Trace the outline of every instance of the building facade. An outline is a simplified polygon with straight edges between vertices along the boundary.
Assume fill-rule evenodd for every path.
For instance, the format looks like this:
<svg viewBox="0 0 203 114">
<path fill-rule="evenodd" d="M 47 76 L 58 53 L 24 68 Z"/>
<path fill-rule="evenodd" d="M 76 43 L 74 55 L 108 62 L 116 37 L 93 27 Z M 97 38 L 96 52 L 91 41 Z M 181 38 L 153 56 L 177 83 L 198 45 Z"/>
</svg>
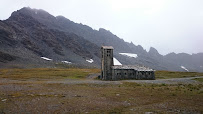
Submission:
<svg viewBox="0 0 203 114">
<path fill-rule="evenodd" d="M 101 49 L 101 55 L 102 53 L 101 62 L 101 74 L 100 79 L 105 80 L 124 80 L 128 79 L 143 80 L 154 80 L 155 78 L 154 70 L 153 70 L 142 65 L 114 65 L 113 60 L 113 47 L 111 46 L 102 46 Z"/>
<path fill-rule="evenodd" d="M 113 47 L 111 46 L 102 46 L 101 49 L 101 56 L 102 54 L 101 63 L 101 76 L 102 80 L 112 80 L 112 66 L 114 65 L 113 60 Z"/>
</svg>

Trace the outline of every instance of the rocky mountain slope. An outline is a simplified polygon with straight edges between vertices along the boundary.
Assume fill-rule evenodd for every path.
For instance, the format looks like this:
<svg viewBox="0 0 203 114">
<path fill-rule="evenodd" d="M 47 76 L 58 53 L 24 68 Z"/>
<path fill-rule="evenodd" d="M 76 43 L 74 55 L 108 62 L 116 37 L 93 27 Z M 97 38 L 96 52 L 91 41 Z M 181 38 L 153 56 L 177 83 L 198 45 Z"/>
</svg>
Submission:
<svg viewBox="0 0 203 114">
<path fill-rule="evenodd" d="M 1 68 L 14 66 L 19 67 L 53 67 L 57 64 L 71 64 L 75 64 L 85 66 L 100 67 L 100 47 L 103 45 L 109 45 L 114 47 L 114 56 L 123 64 L 141 64 L 152 68 L 158 70 L 165 70 L 186 71 L 186 69 L 190 71 L 198 71 L 203 72 L 203 54 L 201 53 L 191 55 L 187 54 L 178 54 L 172 53 L 165 56 L 160 55 L 156 49 L 152 47 L 148 52 L 139 45 L 137 46 L 132 43 L 126 42 L 110 32 L 110 31 L 101 28 L 97 31 L 86 25 L 75 23 L 64 17 L 60 16 L 55 17 L 43 10 L 33 9 L 26 7 L 14 12 L 7 20 L 0 21 L 0 65 Z M 14 59 L 6 60 L 4 56 L 9 56 Z M 45 57 L 51 59 L 47 61 L 41 58 L 41 57 Z M 134 57 L 130 56 L 129 54 L 135 54 L 138 56 Z"/>
<path fill-rule="evenodd" d="M 0 44 L 1 52 L 11 56 L 17 55 L 18 59 L 16 59 L 16 64 L 28 65 L 32 66 L 33 64 L 37 66 L 45 65 L 45 66 L 57 63 L 64 61 L 72 62 L 72 63 L 84 65 L 87 64 L 87 60 L 92 59 L 96 60 L 89 66 L 98 66 L 99 62 L 100 53 L 99 52 L 100 47 L 89 41 L 84 39 L 84 38 L 73 33 L 60 31 L 60 30 L 50 28 L 40 22 L 29 14 L 29 11 L 32 12 L 32 9 L 28 8 L 24 8 L 16 12 L 12 13 L 11 17 L 4 21 L 0 21 L 0 37 L 1 35 Z M 54 61 L 46 61 L 41 59 L 41 57 L 51 58 Z M 9 63 L 5 60 L 4 64 L 0 66 L 2 67 L 7 66 Z M 3 56 L 3 54 L 0 55 Z"/>
</svg>

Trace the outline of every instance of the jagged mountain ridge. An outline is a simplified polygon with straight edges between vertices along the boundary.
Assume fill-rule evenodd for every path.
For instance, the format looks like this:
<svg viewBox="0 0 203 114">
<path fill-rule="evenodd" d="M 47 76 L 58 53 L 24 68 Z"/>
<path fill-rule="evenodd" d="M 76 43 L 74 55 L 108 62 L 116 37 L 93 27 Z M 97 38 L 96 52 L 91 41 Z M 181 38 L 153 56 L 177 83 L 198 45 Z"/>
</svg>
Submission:
<svg viewBox="0 0 203 114">
<path fill-rule="evenodd" d="M 43 10 L 33 9 L 25 7 L 13 13 L 9 19 L 0 22 L 1 44 L 1 51 L 7 53 L 11 54 L 11 55 L 16 53 L 9 48 L 19 47 L 18 50 L 29 51 L 30 55 L 34 58 L 39 58 L 37 61 L 41 61 L 40 56 L 46 56 L 58 61 L 64 60 L 68 60 L 75 63 L 82 64 L 91 64 L 84 61 L 87 59 L 94 59 L 93 65 L 99 67 L 100 65 L 100 46 L 105 45 L 109 45 L 113 46 L 115 50 L 113 55 L 123 64 L 142 64 L 150 67 L 157 70 L 175 70 L 184 71 L 180 66 L 184 66 L 192 71 L 198 71 L 202 72 L 203 70 L 200 66 L 203 66 L 203 64 L 197 61 L 203 61 L 201 57 L 199 57 L 202 53 L 192 55 L 188 55 L 193 57 L 188 58 L 186 55 L 187 61 L 182 61 L 185 57 L 178 54 L 169 54 L 165 56 L 160 55 L 155 48 L 150 48 L 149 52 L 143 49 L 143 47 L 139 45 L 137 46 L 132 43 L 126 42 L 110 32 L 104 29 L 94 30 L 90 27 L 86 25 L 75 23 L 64 17 L 60 16 L 55 17 Z M 132 58 L 121 55 L 118 53 L 134 53 L 139 56 L 136 58 Z M 33 63 L 37 62 L 33 59 Z"/>
<path fill-rule="evenodd" d="M 21 61 L 26 60 L 32 61 L 31 64 L 39 63 L 40 64 L 44 64 L 44 61 L 39 57 L 43 56 L 51 58 L 56 62 L 65 61 L 70 61 L 73 63 L 84 64 L 85 66 L 87 58 L 88 59 L 93 59 L 95 60 L 94 64 L 89 65 L 98 66 L 99 62 L 100 53 L 98 51 L 100 48 L 96 45 L 73 33 L 65 32 L 60 31 L 56 29 L 52 29 L 44 25 L 27 13 L 28 9 L 29 8 L 24 8 L 14 13 L 13 12 L 10 18 L 8 19 L 0 22 L 0 27 L 1 39 L 1 43 L 0 47 L 2 52 L 7 53 L 11 55 L 17 55 Z M 1 66 L 1 67 L 6 66 L 6 64 L 2 65 Z M 21 50 L 22 51 L 17 51 L 17 50 Z"/>
</svg>

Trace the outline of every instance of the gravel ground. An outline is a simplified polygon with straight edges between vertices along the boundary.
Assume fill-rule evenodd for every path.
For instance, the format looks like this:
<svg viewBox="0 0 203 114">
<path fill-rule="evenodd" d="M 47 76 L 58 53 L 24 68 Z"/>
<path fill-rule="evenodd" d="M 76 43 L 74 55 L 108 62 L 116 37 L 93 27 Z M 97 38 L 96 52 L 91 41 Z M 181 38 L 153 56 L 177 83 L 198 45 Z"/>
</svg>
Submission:
<svg viewBox="0 0 203 114">
<path fill-rule="evenodd" d="M 156 113 L 160 112 L 173 113 L 195 113 L 200 114 L 202 111 L 202 82 L 197 81 L 192 79 L 199 78 L 203 78 L 203 76 L 183 78 L 162 79 L 152 80 L 131 80 L 109 81 L 105 81 L 94 79 L 100 74 L 92 74 L 83 79 L 60 79 L 56 80 L 50 79 L 35 80 L 35 79 L 18 80 L 14 80 L 6 78 L 0 78 L 0 113 L 45 113 L 85 113 L 89 111 L 96 111 L 101 108 L 109 111 L 110 113 L 112 109 L 124 112 L 139 113 Z M 135 88 L 128 86 L 119 87 L 125 82 L 133 82 L 143 84 L 147 83 L 152 84 L 192 84 L 192 86 L 184 85 L 186 86 L 156 86 L 152 88 L 151 85 L 139 86 Z M 78 85 L 76 84 L 86 84 L 84 85 Z M 98 85 L 90 85 L 92 84 L 100 84 Z M 109 84 L 111 86 L 105 86 Z"/>
<path fill-rule="evenodd" d="M 200 75 L 199 77 L 195 77 L 183 78 L 178 78 L 164 79 L 148 80 L 129 80 L 113 81 L 109 81 L 95 80 L 90 78 L 86 80 L 70 80 L 54 81 L 49 81 L 46 83 L 57 83 L 72 84 L 80 84 L 84 83 L 97 84 L 122 84 L 124 82 L 130 82 L 143 83 L 158 84 L 164 84 L 162 83 L 167 84 L 198 84 L 202 83 L 192 79 L 198 78 L 202 78 Z"/>
<path fill-rule="evenodd" d="M 128 82 L 144 83 L 159 84 L 164 84 L 162 83 L 167 84 L 198 84 L 202 82 L 200 82 L 192 79 L 199 78 L 203 78 L 202 76 L 197 76 L 199 77 L 194 77 L 182 78 L 178 78 L 164 79 L 149 80 L 125 80 Z"/>
<path fill-rule="evenodd" d="M 122 84 L 124 82 L 132 82 L 141 83 L 158 84 L 200 84 L 201 82 L 194 80 L 192 79 L 199 78 L 203 78 L 203 76 L 190 77 L 184 78 L 178 78 L 164 79 L 148 80 L 127 80 L 111 81 L 105 81 L 94 79 L 100 74 L 92 74 L 86 77 L 88 78 L 85 79 L 76 80 L 72 79 L 58 80 L 42 80 L 40 81 L 45 81 L 47 83 L 56 83 L 73 84 L 85 84 L 83 83 L 88 84 L 88 83 L 91 84 Z M 16 80 L 6 79 L 2 79 L 1 78 L 0 83 L 14 83 L 12 82 L 18 83 L 22 83 L 26 81 Z M 33 79 L 32 81 L 34 81 Z"/>
</svg>

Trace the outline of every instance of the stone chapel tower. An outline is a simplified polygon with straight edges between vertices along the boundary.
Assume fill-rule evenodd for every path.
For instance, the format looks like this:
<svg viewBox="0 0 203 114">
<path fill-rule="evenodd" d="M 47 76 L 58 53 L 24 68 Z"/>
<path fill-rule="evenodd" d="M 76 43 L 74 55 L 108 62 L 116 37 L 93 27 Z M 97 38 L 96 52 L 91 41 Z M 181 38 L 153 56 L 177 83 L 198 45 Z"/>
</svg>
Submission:
<svg viewBox="0 0 203 114">
<path fill-rule="evenodd" d="M 113 60 L 113 47 L 111 46 L 102 46 L 101 49 L 101 55 L 102 53 L 101 62 L 101 79 L 104 80 L 112 80 L 112 66 L 114 65 Z"/>
</svg>

